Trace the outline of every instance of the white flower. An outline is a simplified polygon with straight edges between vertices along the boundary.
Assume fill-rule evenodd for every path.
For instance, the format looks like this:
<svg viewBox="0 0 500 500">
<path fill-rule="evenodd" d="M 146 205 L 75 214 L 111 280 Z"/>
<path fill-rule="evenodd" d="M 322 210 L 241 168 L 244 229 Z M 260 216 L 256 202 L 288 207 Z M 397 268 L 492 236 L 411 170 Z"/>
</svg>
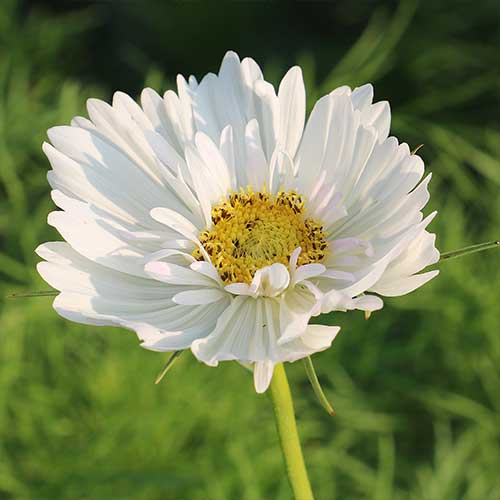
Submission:
<svg viewBox="0 0 500 500">
<path fill-rule="evenodd" d="M 89 120 L 77 116 L 70 125 L 52 128 L 48 133 L 51 143 L 42 146 L 53 168 L 48 175 L 54 202 L 61 210 L 50 213 L 48 220 L 67 241 L 42 244 L 36 251 L 45 260 L 37 266 L 43 278 L 60 292 L 53 304 L 58 313 L 69 320 L 96 325 L 117 325 L 135 330 L 145 348 L 157 351 L 191 350 L 198 359 L 212 366 L 229 359 L 253 365 L 256 391 L 266 391 L 276 362 L 293 361 L 329 347 L 340 327 L 308 324 L 312 316 L 336 310 L 378 310 L 384 305 L 379 296 L 402 296 L 429 281 L 438 271 L 415 274 L 439 258 L 433 235 L 425 231 L 434 214 L 424 218 L 421 212 L 429 198 L 422 160 L 389 134 L 390 112 L 388 102 L 373 103 L 373 86 L 340 87 L 317 102 L 305 126 L 305 92 L 300 67 L 289 69 L 276 92 L 252 58 L 241 61 L 233 51 L 225 56 L 219 74 L 207 74 L 198 85 L 194 77 L 177 79 L 178 94 L 168 90 L 162 98 L 151 89 L 142 91 L 140 106 L 122 92 L 115 93 L 112 106 L 93 98 L 88 101 Z"/>
</svg>

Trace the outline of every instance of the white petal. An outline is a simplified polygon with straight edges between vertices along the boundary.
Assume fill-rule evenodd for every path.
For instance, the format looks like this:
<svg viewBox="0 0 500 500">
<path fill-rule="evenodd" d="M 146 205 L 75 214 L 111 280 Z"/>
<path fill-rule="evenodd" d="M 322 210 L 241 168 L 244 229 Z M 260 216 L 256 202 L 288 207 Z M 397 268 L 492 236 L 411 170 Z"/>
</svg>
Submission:
<svg viewBox="0 0 500 500">
<path fill-rule="evenodd" d="M 437 270 L 418 275 L 417 273 L 425 267 L 435 263 L 439 260 L 439 253 L 435 247 L 435 235 L 429 233 L 422 228 L 420 232 L 405 250 L 395 260 L 391 262 L 386 271 L 379 281 L 372 287 L 374 291 L 383 295 L 390 296 L 403 295 L 410 292 L 423 285 L 438 274 Z"/>
<path fill-rule="evenodd" d="M 81 255 L 98 264 L 129 274 L 144 277 L 143 263 L 146 252 L 131 244 L 120 236 L 118 232 L 114 230 L 113 226 L 87 220 L 83 220 L 80 216 L 60 211 L 56 211 L 49 214 L 48 223 L 56 228 L 66 241 Z"/>
<path fill-rule="evenodd" d="M 166 249 L 159 250 L 145 256 L 144 263 L 163 260 L 164 259 L 168 259 L 170 263 L 172 263 L 184 266 L 187 264 L 190 265 L 196 261 L 192 255 L 177 249 L 168 248 Z"/>
<path fill-rule="evenodd" d="M 109 269 L 94 263 L 76 253 L 67 243 L 55 242 L 41 245 L 36 252 L 48 261 L 38 265 L 41 276 L 61 292 L 54 302 L 54 307 L 60 315 L 70 320 L 92 325 L 115 325 L 135 330 L 144 343 L 144 347 L 155 350 L 173 350 L 189 347 L 192 341 L 205 335 L 213 328 L 217 319 L 228 304 L 224 299 L 211 305 L 190 307 L 175 305 L 171 300 L 172 295 L 179 291 L 178 287 L 165 285 L 157 281 L 135 277 Z M 170 337 L 168 343 L 164 337 Z"/>
<path fill-rule="evenodd" d="M 269 184 L 270 173 L 268 163 L 262 147 L 258 122 L 254 119 L 248 123 L 245 130 L 246 164 L 248 183 L 256 190 L 261 190 L 265 183 Z"/>
<path fill-rule="evenodd" d="M 334 269 L 328 269 L 320 276 L 323 278 L 327 278 L 349 282 L 354 282 L 355 278 L 354 274 L 347 272 Z"/>
<path fill-rule="evenodd" d="M 390 127 L 391 115 L 389 103 L 387 101 L 383 101 L 373 104 L 373 88 L 371 84 L 367 84 L 355 89 L 352 93 L 352 100 L 356 109 L 361 111 L 362 120 L 365 126 L 372 126 L 377 129 L 379 141 L 385 140 L 388 136 Z"/>
<path fill-rule="evenodd" d="M 329 313 L 333 311 L 344 311 L 351 310 L 355 308 L 354 304 L 354 300 L 351 298 L 351 294 L 347 294 L 337 290 L 334 288 L 330 288 L 329 291 L 323 294 L 321 302 L 321 313 L 325 314 Z"/>
<path fill-rule="evenodd" d="M 260 295 L 271 297 L 279 295 L 287 288 L 290 281 L 290 276 L 286 267 L 280 263 L 276 263 L 268 266 L 257 271 L 254 280 L 258 285 L 258 291 Z"/>
<path fill-rule="evenodd" d="M 219 147 L 221 155 L 222 155 L 227 166 L 230 178 L 230 183 L 233 190 L 238 190 L 236 168 L 235 147 L 233 135 L 233 128 L 229 125 L 223 129 L 221 133 Z"/>
<path fill-rule="evenodd" d="M 179 153 L 161 134 L 155 131 L 147 130 L 143 132 L 145 139 L 160 162 L 166 166 L 172 174 L 180 170 L 186 179 L 190 180 L 190 175 L 183 153 Z M 163 178 L 166 174 L 162 171 Z"/>
<path fill-rule="evenodd" d="M 188 145 L 185 151 L 187 163 L 193 184 L 193 189 L 200 204 L 206 226 L 210 226 L 211 222 L 211 212 L 212 204 L 219 202 L 230 190 L 230 182 L 226 185 L 222 184 L 223 178 L 221 180 L 214 178 L 214 172 L 205 162 L 196 148 L 192 145 Z"/>
<path fill-rule="evenodd" d="M 58 190 L 71 197 L 84 200 L 108 214 L 125 222 L 147 224 L 149 208 L 147 202 L 140 201 L 127 192 L 125 187 L 117 189 L 111 178 L 106 175 L 105 169 L 86 168 L 63 154 L 48 143 L 44 143 L 42 149 L 47 156 L 53 169 L 48 174 L 48 180 L 53 189 Z"/>
<path fill-rule="evenodd" d="M 207 337 L 197 340 L 192 344 L 191 349 L 194 355 L 200 360 L 211 366 L 216 366 L 219 361 L 230 360 L 252 361 L 249 356 L 249 345 L 255 332 L 256 326 L 254 322 L 257 302 L 252 298 L 243 297 L 239 296 L 232 300 L 230 305 L 218 319 L 216 327 Z"/>
<path fill-rule="evenodd" d="M 304 333 L 310 318 L 320 312 L 321 302 L 317 297 L 306 288 L 296 287 L 287 291 L 281 298 L 279 317 L 281 328 L 281 335 L 278 341 L 278 345 L 283 345 L 299 337 Z"/>
<path fill-rule="evenodd" d="M 326 268 L 323 264 L 307 264 L 302 266 L 301 266 L 293 273 L 293 277 L 292 284 L 294 285 L 300 282 L 320 275 L 325 272 Z"/>
<path fill-rule="evenodd" d="M 131 160 L 129 156 L 112 144 L 93 132 L 73 127 L 54 127 L 47 132 L 59 155 L 50 148 L 45 149 L 46 153 L 51 154 L 54 161 L 53 165 L 56 176 L 56 181 L 67 185 L 70 190 L 75 189 L 75 194 L 80 198 L 91 202 L 85 192 L 80 197 L 78 183 L 82 183 L 93 199 L 100 200 L 105 203 L 106 198 L 117 204 L 124 210 L 136 213 L 140 221 L 147 224 L 149 210 L 155 206 L 167 206 L 181 212 L 185 209 L 172 192 L 155 177 L 150 176 L 137 162 Z M 149 152 L 149 164 L 153 165 L 157 163 Z"/>
<path fill-rule="evenodd" d="M 287 344 L 282 346 L 283 351 L 280 356 L 282 360 L 292 362 L 323 350 L 328 349 L 341 328 L 337 326 L 313 325 L 308 325 L 303 335 Z"/>
<path fill-rule="evenodd" d="M 225 296 L 224 292 L 218 289 L 202 289 L 198 290 L 190 290 L 182 292 L 177 293 L 172 299 L 176 304 L 185 305 L 196 305 L 209 304 L 220 300 L 224 298 Z"/>
<path fill-rule="evenodd" d="M 300 67 L 296 66 L 289 70 L 281 82 L 279 87 L 278 94 L 280 113 L 280 125 L 278 141 L 291 157 L 294 156 L 302 136 L 305 121 L 306 99 L 304 84 Z"/>
<path fill-rule="evenodd" d="M 187 219 L 180 214 L 174 211 L 164 207 L 157 207 L 151 210 L 151 217 L 163 224 L 169 227 L 197 245 L 206 261 L 210 263 L 210 257 L 205 250 L 198 238 L 199 230 Z"/>
<path fill-rule="evenodd" d="M 352 95 L 351 97 L 355 108 L 362 110 L 368 107 L 372 104 L 374 93 L 373 85 L 368 83 L 357 88 L 352 91 Z"/>
<path fill-rule="evenodd" d="M 292 253 L 290 257 L 289 267 L 290 269 L 293 273 L 296 271 L 298 258 L 302 250 L 302 248 L 298 246 Z"/>
<path fill-rule="evenodd" d="M 167 300 L 171 295 L 162 284 L 148 279 L 134 276 L 114 270 L 95 263 L 78 254 L 67 242 L 50 242 L 39 246 L 36 250 L 37 254 L 48 262 L 39 263 L 39 270 L 45 280 L 56 289 L 62 291 L 69 291 L 81 294 L 96 295 L 100 294 L 115 297 L 129 298 L 133 300 L 142 299 L 147 302 L 153 300 Z"/>
<path fill-rule="evenodd" d="M 257 80 L 254 87 L 256 95 L 259 98 L 255 104 L 256 117 L 259 123 L 259 127 L 261 131 L 261 137 L 263 146 L 267 159 L 270 159 L 275 149 L 279 132 L 280 122 L 280 104 L 274 88 L 271 84 L 263 80 Z"/>
<path fill-rule="evenodd" d="M 183 236 L 192 241 L 197 241 L 197 234 L 201 231 L 194 224 L 180 214 L 174 211 L 164 207 L 156 207 L 151 210 L 151 216 L 159 222 L 176 231 Z"/>
<path fill-rule="evenodd" d="M 381 309 L 383 306 L 383 301 L 379 297 L 372 295 L 365 295 L 353 300 L 355 309 L 372 312 Z"/>
<path fill-rule="evenodd" d="M 276 263 L 258 270 L 255 274 L 251 284 L 243 283 L 232 283 L 225 286 L 225 290 L 235 295 L 245 295 L 255 297 L 261 296 L 266 297 L 274 297 L 280 295 L 288 286 L 290 282 L 290 275 L 286 267 L 280 263 Z"/>
<path fill-rule="evenodd" d="M 377 284 L 371 289 L 382 295 L 391 297 L 404 295 L 413 291 L 426 283 L 439 274 L 439 270 L 434 270 L 424 273 L 410 276 L 392 281 L 391 284 L 384 285 L 380 284 Z"/>
<path fill-rule="evenodd" d="M 134 325 L 139 337 L 143 342 L 141 346 L 147 349 L 160 352 L 167 351 L 174 351 L 191 347 L 192 342 L 209 334 L 214 327 L 218 319 L 228 305 L 227 301 L 222 300 L 208 305 L 190 306 L 174 306 L 174 310 L 179 310 L 178 319 L 174 320 L 164 321 L 164 328 L 155 328 L 148 324 L 144 323 Z"/>
<path fill-rule="evenodd" d="M 257 393 L 264 393 L 268 388 L 270 384 L 273 374 L 274 370 L 274 363 L 271 361 L 260 361 L 255 363 L 254 368 L 254 381 L 255 389 Z"/>
<path fill-rule="evenodd" d="M 120 112 L 127 115 L 135 121 L 141 128 L 146 129 L 150 129 L 153 125 L 139 105 L 129 96 L 123 92 L 118 91 L 113 94 L 113 107 Z"/>
<path fill-rule="evenodd" d="M 155 131 L 162 135 L 172 148 L 181 153 L 185 142 L 189 139 L 188 134 L 185 133 L 182 126 L 182 121 L 179 116 L 180 112 L 179 100 L 173 92 L 169 92 L 164 100 L 152 88 L 145 88 L 141 94 L 141 103 L 145 113 L 148 117 Z"/>
<path fill-rule="evenodd" d="M 153 262 L 148 262 L 145 266 L 145 272 L 150 276 L 162 282 L 174 285 L 186 285 L 211 287 L 215 286 L 214 281 L 200 273 L 194 271 L 189 268 L 184 267 L 174 264 L 158 261 Z"/>
<path fill-rule="evenodd" d="M 314 352 L 318 352 L 327 349 L 340 331 L 340 327 L 336 326 L 316 325 L 308 325 L 305 335 L 302 338 L 302 342 L 307 346 L 314 350 Z"/>
<path fill-rule="evenodd" d="M 214 265 L 209 262 L 203 261 L 194 261 L 190 266 L 191 269 L 206 276 L 210 278 L 219 284 L 222 284 L 222 282 L 218 272 Z"/>
<path fill-rule="evenodd" d="M 231 188 L 230 172 L 223 156 L 213 141 L 205 134 L 198 132 L 195 136 L 195 143 L 199 154 L 208 168 L 209 175 L 215 179 L 219 187 L 221 193 L 226 194 Z"/>
<path fill-rule="evenodd" d="M 312 181 L 317 178 L 320 171 L 329 134 L 329 127 L 331 112 L 331 99 L 329 95 L 318 100 L 313 109 L 307 122 L 302 140 L 297 156 L 298 181 L 300 190 L 306 195 L 310 194 Z"/>
<path fill-rule="evenodd" d="M 257 294 L 255 288 L 251 288 L 247 283 L 232 283 L 224 287 L 226 291 L 235 295 L 239 295 L 256 296 Z"/>
</svg>

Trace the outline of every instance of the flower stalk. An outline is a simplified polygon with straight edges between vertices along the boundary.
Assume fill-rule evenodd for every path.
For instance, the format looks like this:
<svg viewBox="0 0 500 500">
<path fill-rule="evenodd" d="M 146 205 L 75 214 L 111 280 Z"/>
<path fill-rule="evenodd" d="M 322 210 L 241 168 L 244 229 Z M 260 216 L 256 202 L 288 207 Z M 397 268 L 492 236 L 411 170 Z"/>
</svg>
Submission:
<svg viewBox="0 0 500 500">
<path fill-rule="evenodd" d="M 275 366 L 274 372 L 270 387 L 270 391 L 275 415 L 276 424 L 287 471 L 289 481 L 296 500 L 312 500 L 314 499 L 307 473 L 301 447 L 296 423 L 292 398 L 284 366 L 281 362 Z"/>
</svg>

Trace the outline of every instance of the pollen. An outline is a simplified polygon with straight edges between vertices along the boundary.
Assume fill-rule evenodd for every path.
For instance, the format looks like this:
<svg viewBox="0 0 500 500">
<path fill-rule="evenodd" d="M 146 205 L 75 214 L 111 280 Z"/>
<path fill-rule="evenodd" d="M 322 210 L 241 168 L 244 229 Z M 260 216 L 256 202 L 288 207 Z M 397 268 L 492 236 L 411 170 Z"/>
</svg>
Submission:
<svg viewBox="0 0 500 500">
<path fill-rule="evenodd" d="M 322 224 L 305 216 L 304 200 L 295 191 L 281 192 L 271 196 L 266 190 L 255 192 L 248 188 L 231 194 L 220 203 L 212 208 L 212 226 L 200 233 L 199 239 L 218 271 L 224 283 L 244 282 L 250 284 L 257 270 L 274 263 L 288 264 L 292 253 L 298 246 L 302 249 L 298 259 L 298 265 L 321 262 L 328 253 L 328 246 Z M 203 255 L 197 248 L 192 255 L 198 260 L 203 260 Z"/>
</svg>

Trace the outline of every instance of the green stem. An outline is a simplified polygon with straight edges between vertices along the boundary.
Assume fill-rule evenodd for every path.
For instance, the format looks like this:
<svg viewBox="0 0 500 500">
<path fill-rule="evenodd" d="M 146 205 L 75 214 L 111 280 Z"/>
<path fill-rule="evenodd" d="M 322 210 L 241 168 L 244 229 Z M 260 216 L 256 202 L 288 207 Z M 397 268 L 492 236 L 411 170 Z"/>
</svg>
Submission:
<svg viewBox="0 0 500 500">
<path fill-rule="evenodd" d="M 470 246 L 457 250 L 444 253 L 441 254 L 440 261 L 447 260 L 464 256 L 470 254 L 490 249 L 497 247 L 500 247 L 500 241 L 493 241 Z"/>
<path fill-rule="evenodd" d="M 307 473 L 302 452 L 295 419 L 293 403 L 289 385 L 283 364 L 280 363 L 275 366 L 274 373 L 270 387 L 270 391 L 272 399 L 275 416 L 276 424 L 285 461 L 289 480 L 291 486 L 296 500 L 312 500 L 314 499 Z"/>
</svg>

